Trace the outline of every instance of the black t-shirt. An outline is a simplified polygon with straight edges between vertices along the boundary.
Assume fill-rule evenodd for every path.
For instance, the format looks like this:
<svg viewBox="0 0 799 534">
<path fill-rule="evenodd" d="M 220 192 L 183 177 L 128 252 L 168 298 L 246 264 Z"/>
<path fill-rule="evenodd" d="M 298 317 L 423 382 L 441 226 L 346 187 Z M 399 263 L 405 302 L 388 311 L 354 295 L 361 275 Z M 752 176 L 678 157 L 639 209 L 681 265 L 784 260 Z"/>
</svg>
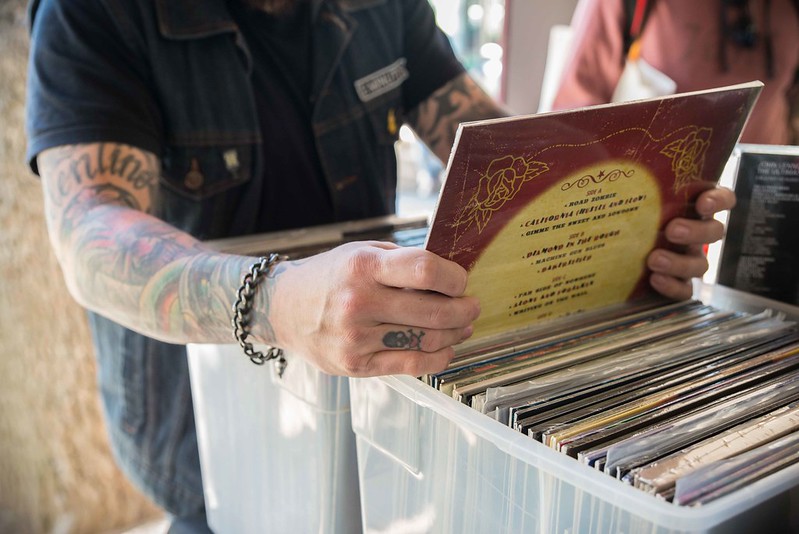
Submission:
<svg viewBox="0 0 799 534">
<path fill-rule="evenodd" d="M 262 208 L 257 231 L 279 230 L 326 223 L 334 220 L 334 211 L 316 151 L 314 137 L 310 126 L 312 109 L 310 99 L 312 35 L 309 22 L 312 18 L 311 7 L 308 1 L 300 1 L 288 14 L 272 15 L 246 6 L 244 0 L 229 0 L 228 5 L 252 56 L 253 70 L 251 77 L 263 140 L 264 182 Z"/>
</svg>

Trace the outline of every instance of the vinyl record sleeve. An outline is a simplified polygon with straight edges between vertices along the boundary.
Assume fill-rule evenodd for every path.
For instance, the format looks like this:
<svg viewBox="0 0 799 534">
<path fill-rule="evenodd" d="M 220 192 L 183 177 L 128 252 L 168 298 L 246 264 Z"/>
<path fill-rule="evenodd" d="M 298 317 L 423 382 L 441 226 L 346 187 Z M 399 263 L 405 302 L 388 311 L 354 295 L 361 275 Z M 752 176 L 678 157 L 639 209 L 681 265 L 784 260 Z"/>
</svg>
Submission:
<svg viewBox="0 0 799 534">
<path fill-rule="evenodd" d="M 554 383 L 558 385 L 574 381 L 564 377 L 559 377 L 553 381 L 547 375 L 565 368 L 570 372 L 584 371 L 585 380 L 592 382 L 603 379 L 601 372 L 592 372 L 590 367 L 592 360 L 608 374 L 615 374 L 615 362 L 635 352 L 637 348 L 659 342 L 672 344 L 683 336 L 690 336 L 698 330 L 705 330 L 717 319 L 731 317 L 730 312 L 716 312 L 696 317 L 685 317 L 639 325 L 639 329 L 629 328 L 612 332 L 606 337 L 597 337 L 552 354 L 549 358 L 505 366 L 499 366 L 454 386 L 453 395 L 471 397 L 485 392 L 489 388 L 505 387 L 531 380 L 543 375 L 543 379 L 536 379 L 536 385 L 530 384 L 531 388 L 540 390 L 543 385 Z M 487 402 L 485 410 L 494 409 Z"/>
<path fill-rule="evenodd" d="M 718 498 L 779 470 L 799 460 L 799 431 L 785 437 L 729 459 L 716 462 L 695 471 L 677 481 L 674 502 L 680 505 L 699 505 Z"/>
<path fill-rule="evenodd" d="M 534 342 L 526 349 L 486 361 L 480 365 L 474 365 L 452 372 L 440 375 L 440 390 L 457 398 L 464 395 L 468 397 L 477 392 L 482 392 L 488 387 L 518 380 L 572 366 L 583 360 L 588 360 L 616 350 L 623 344 L 630 346 L 646 342 L 657 336 L 668 335 L 662 330 L 678 322 L 686 323 L 695 317 L 705 317 L 710 311 L 709 307 L 701 306 L 695 301 L 689 301 L 676 308 L 670 306 L 651 311 L 645 314 L 614 321 L 588 331 L 564 335 L 554 340 Z M 468 404 L 468 398 L 461 401 Z"/>
<path fill-rule="evenodd" d="M 694 445 L 655 463 L 638 469 L 634 475 L 634 486 L 649 492 L 660 494 L 672 489 L 678 479 L 697 468 L 715 461 L 726 459 L 776 440 L 788 434 L 799 431 L 799 405 L 793 403 L 766 415 L 755 418 Z"/>
<path fill-rule="evenodd" d="M 521 406 L 514 410 L 514 417 L 512 421 L 517 429 L 539 441 L 543 432 L 556 425 L 590 416 L 629 401 L 700 377 L 716 369 L 720 369 L 750 358 L 769 350 L 783 346 L 786 342 L 799 339 L 796 335 L 772 340 L 755 340 L 719 353 L 706 354 L 696 353 L 684 360 L 678 360 L 675 365 L 656 373 L 647 374 L 643 377 L 583 399 L 573 393 L 556 403 L 545 400 Z"/>
<path fill-rule="evenodd" d="M 772 317 L 768 311 L 756 316 L 731 317 L 726 320 L 709 322 L 705 325 L 695 325 L 692 331 L 685 332 L 639 347 L 619 351 L 610 355 L 607 360 L 597 362 L 597 368 L 583 370 L 576 366 L 569 376 L 551 377 L 544 381 L 538 379 L 498 385 L 472 396 L 472 407 L 487 413 L 498 411 L 500 420 L 504 420 L 504 410 L 534 395 L 551 395 L 569 388 L 576 384 L 585 384 L 600 380 L 616 380 L 625 375 L 634 375 L 656 367 L 667 366 L 674 360 L 683 358 L 697 352 L 713 353 L 745 342 L 750 339 L 770 337 L 792 327 L 792 323 L 787 323 L 777 317 Z"/>
<path fill-rule="evenodd" d="M 739 394 L 748 388 L 757 388 L 768 380 L 783 381 L 781 375 L 799 367 L 799 356 L 794 350 L 761 356 L 721 371 L 714 376 L 695 381 L 687 386 L 677 386 L 669 390 L 651 395 L 601 414 L 586 419 L 576 424 L 544 435 L 545 444 L 575 457 L 582 451 L 612 439 L 623 438 L 638 430 L 693 411 L 702 409 L 703 405 Z"/>
<path fill-rule="evenodd" d="M 751 83 L 640 101 L 588 107 L 574 110 L 461 124 L 458 130 L 425 248 L 462 265 L 469 273 L 467 293 L 480 298 L 482 314 L 475 324 L 475 337 L 511 331 L 533 323 L 653 295 L 647 280 L 646 255 L 655 247 L 670 247 L 661 233 L 666 223 L 677 216 L 692 216 L 696 195 L 716 184 L 763 84 Z"/>
<path fill-rule="evenodd" d="M 799 241 L 796 237 L 796 230 L 799 226 L 799 146 L 739 145 L 736 149 L 738 164 L 735 181 L 737 204 L 730 212 L 727 230 L 719 263 L 718 283 L 748 292 L 799 306 Z"/>
</svg>

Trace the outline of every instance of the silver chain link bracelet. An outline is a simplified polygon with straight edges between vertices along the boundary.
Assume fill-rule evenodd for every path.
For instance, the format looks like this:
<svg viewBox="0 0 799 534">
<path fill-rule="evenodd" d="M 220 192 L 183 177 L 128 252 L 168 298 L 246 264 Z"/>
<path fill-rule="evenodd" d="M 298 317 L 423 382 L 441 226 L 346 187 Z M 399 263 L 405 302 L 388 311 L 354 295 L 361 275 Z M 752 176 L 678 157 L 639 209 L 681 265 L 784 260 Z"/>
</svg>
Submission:
<svg viewBox="0 0 799 534">
<path fill-rule="evenodd" d="M 250 267 L 249 271 L 243 276 L 241 284 L 237 292 L 237 297 L 232 309 L 233 313 L 232 323 L 234 336 L 245 353 L 255 365 L 261 365 L 270 360 L 274 361 L 276 372 L 281 377 L 287 365 L 282 349 L 269 346 L 265 353 L 254 349 L 253 344 L 247 341 L 249 334 L 248 330 L 252 313 L 253 299 L 257 287 L 263 279 L 283 257 L 275 253 L 271 253 L 268 257 L 262 257 Z"/>
</svg>

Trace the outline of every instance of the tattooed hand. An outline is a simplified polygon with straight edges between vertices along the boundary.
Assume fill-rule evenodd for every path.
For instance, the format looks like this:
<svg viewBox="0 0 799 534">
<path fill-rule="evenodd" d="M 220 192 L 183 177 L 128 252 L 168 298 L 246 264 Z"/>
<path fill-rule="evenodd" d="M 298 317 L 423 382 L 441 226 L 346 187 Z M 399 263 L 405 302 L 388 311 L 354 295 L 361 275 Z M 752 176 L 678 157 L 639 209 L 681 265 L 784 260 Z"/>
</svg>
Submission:
<svg viewBox="0 0 799 534">
<path fill-rule="evenodd" d="M 468 275 L 460 266 L 426 251 L 379 242 L 364 242 L 344 245 L 325 253 L 297 262 L 279 264 L 270 300 L 269 322 L 274 330 L 277 344 L 289 353 L 302 355 L 328 374 L 363 376 L 389 374 L 407 374 L 415 376 L 444 369 L 454 354 L 453 346 L 472 335 L 472 323 L 480 313 L 476 298 L 462 296 Z"/>
</svg>

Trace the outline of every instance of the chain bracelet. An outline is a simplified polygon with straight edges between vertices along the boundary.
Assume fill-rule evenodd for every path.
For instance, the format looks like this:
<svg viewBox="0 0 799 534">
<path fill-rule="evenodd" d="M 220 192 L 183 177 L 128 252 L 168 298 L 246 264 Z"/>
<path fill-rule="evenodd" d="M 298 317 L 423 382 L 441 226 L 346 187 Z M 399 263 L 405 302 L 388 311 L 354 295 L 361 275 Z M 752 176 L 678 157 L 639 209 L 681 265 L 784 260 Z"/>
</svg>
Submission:
<svg viewBox="0 0 799 534">
<path fill-rule="evenodd" d="M 286 363 L 282 349 L 269 346 L 265 353 L 254 349 L 253 344 L 247 341 L 249 334 L 248 329 L 252 313 L 253 299 L 257 287 L 270 270 L 283 258 L 274 252 L 267 257 L 261 257 L 258 262 L 254 263 L 243 277 L 241 285 L 237 292 L 237 297 L 233 307 L 233 314 L 232 323 L 234 336 L 245 353 L 255 365 L 263 365 L 266 361 L 274 360 L 278 375 L 282 376 Z"/>
</svg>

